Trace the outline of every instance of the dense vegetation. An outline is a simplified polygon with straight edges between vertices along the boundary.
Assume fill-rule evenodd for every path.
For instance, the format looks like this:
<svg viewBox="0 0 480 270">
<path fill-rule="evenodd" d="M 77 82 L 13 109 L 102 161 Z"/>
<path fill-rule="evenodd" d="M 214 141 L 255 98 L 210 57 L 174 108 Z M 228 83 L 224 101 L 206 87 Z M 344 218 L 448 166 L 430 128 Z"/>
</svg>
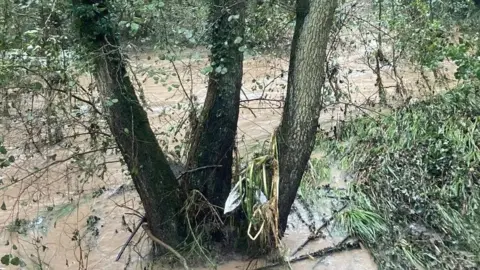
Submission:
<svg viewBox="0 0 480 270">
<path fill-rule="evenodd" d="M 440 96 L 399 109 L 386 116 L 364 117 L 346 124 L 340 142 L 332 144 L 326 143 L 333 155 L 341 160 L 347 169 L 354 173 L 358 182 L 352 186 L 350 192 L 352 203 L 351 208 L 340 215 L 339 220 L 353 233 L 362 239 L 372 250 L 381 269 L 465 269 L 478 267 L 480 260 L 480 247 L 478 243 L 480 227 L 479 199 L 480 195 L 480 92 L 478 84 L 465 85 Z"/>
</svg>

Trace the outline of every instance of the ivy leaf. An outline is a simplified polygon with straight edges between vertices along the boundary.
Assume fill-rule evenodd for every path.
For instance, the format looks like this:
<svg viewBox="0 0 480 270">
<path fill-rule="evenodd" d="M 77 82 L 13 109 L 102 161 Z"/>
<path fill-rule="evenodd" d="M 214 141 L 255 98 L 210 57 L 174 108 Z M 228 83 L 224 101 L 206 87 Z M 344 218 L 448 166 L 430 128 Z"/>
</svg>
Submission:
<svg viewBox="0 0 480 270">
<path fill-rule="evenodd" d="M 31 84 L 31 88 L 34 90 L 40 90 L 44 87 L 43 86 L 40 82 L 35 82 Z"/>
<path fill-rule="evenodd" d="M 200 74 L 206 75 L 212 72 L 213 71 L 213 67 L 212 66 L 208 66 L 204 68 L 200 71 L 202 73 Z"/>
<path fill-rule="evenodd" d="M 16 257 L 15 257 L 10 260 L 10 264 L 16 266 L 20 265 L 20 258 Z"/>
<path fill-rule="evenodd" d="M 3 255 L 5 256 L 1 257 L 0 262 L 5 265 L 8 266 L 10 263 L 10 254 L 6 254 L 8 255 Z"/>
</svg>

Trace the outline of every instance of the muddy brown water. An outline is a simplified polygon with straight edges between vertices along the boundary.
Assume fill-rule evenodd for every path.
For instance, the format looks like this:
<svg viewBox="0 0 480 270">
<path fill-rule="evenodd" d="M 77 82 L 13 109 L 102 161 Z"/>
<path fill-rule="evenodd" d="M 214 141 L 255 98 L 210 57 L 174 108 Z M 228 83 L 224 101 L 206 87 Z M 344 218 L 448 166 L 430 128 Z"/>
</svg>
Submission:
<svg viewBox="0 0 480 270">
<path fill-rule="evenodd" d="M 119 188 L 130 184 L 114 154 L 106 157 L 111 161 L 102 180 L 95 175 L 82 179 L 75 165 L 67 162 L 54 165 L 45 157 L 56 153 L 56 160 L 67 159 L 73 152 L 56 148 L 47 149 L 43 156 L 36 155 L 27 158 L 18 146 L 28 138 L 20 128 L 5 135 L 8 148 L 18 159 L 10 168 L 2 169 L 1 174 L 4 183 L 0 190 L 6 210 L 0 211 L 1 234 L 0 239 L 0 255 L 12 253 L 21 257 L 27 264 L 26 269 L 141 269 L 147 262 L 145 255 L 150 245 L 143 232 L 137 234 L 119 262 L 114 262 L 118 252 L 139 220 L 132 212 L 142 211 L 138 196 L 133 190 L 118 192 Z M 263 97 L 276 100 L 283 98 L 287 81 L 286 72 L 289 63 L 283 59 L 264 56 L 246 58 L 244 65 L 245 74 L 242 96 L 242 107 L 239 118 L 238 135 L 238 145 L 243 154 L 250 154 L 254 147 L 270 137 L 272 132 L 279 122 L 281 110 L 278 102 L 246 101 Z M 152 126 L 157 132 L 167 130 L 170 123 L 177 123 L 181 118 L 181 109 L 176 109 L 180 104 L 189 105 L 181 87 L 169 87 L 179 84 L 178 77 L 170 75 L 164 82 L 156 83 L 152 75 L 148 76 L 139 71 L 135 74 L 143 84 L 143 90 L 149 106 L 148 112 Z M 364 63 L 363 52 L 349 52 L 338 59 L 344 73 L 350 80 L 341 84 L 343 88 L 352 89 L 350 102 L 358 106 L 365 106 L 368 100 L 376 100 L 375 76 Z M 320 259 L 306 260 L 292 265 L 292 269 L 377 269 L 367 249 L 360 249 L 336 254 Z M 205 57 L 197 61 L 175 61 L 186 91 L 197 96 L 199 104 L 205 99 L 207 79 L 199 71 L 208 63 Z M 292 252 L 310 236 L 309 227 L 295 219 L 293 212 L 289 228 L 283 242 Z M 138 68 L 143 67 L 155 68 L 161 73 L 170 74 L 174 71 L 170 62 L 156 61 L 142 53 L 133 64 Z M 344 234 L 332 231 L 324 238 L 310 243 L 298 255 L 332 246 L 343 239 Z M 327 130 L 339 120 L 344 118 L 344 106 L 331 106 L 322 112 L 319 123 Z M 251 269 L 252 265 L 261 266 L 264 261 L 260 260 L 254 262 L 241 258 L 221 262 L 217 269 Z M 311 211 L 316 227 L 320 226 L 322 221 L 331 212 L 330 201 L 324 201 Z M 411 69 L 401 69 L 407 89 L 419 89 L 420 74 Z M 345 187 L 345 174 L 340 170 L 333 168 L 330 183 L 334 186 Z M 17 233 L 23 226 L 15 226 L 14 219 L 30 221 L 25 225 L 29 228 L 23 235 Z M 47 164 L 49 168 L 36 177 L 22 178 Z M 385 76 L 385 85 L 391 96 L 395 95 L 391 90 L 395 82 Z M 11 184 L 12 177 L 24 180 Z M 421 92 L 414 92 L 414 98 L 421 98 Z M 321 153 L 313 153 L 314 158 L 322 157 Z M 157 266 L 153 269 L 167 269 L 167 266 Z M 448 74 L 454 71 L 446 64 Z M 387 69 L 385 74 L 392 74 Z"/>
</svg>

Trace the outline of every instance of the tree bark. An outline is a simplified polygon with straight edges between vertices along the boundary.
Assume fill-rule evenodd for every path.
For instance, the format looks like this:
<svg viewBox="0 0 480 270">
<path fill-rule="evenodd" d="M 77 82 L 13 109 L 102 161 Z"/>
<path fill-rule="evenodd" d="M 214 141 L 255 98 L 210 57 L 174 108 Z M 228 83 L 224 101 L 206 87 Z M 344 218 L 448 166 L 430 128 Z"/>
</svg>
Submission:
<svg viewBox="0 0 480 270">
<path fill-rule="evenodd" d="M 383 6 L 383 0 L 378 0 L 378 33 L 377 40 L 378 46 L 377 51 L 375 55 L 376 66 L 375 69 L 376 77 L 377 75 L 376 85 L 378 88 L 379 94 L 380 104 L 385 105 L 387 104 L 387 99 L 385 90 L 381 74 L 381 68 L 380 64 L 384 62 L 386 60 L 382 49 L 382 34 L 381 30 L 382 28 Z"/>
<path fill-rule="evenodd" d="M 279 191 L 279 228 L 282 235 L 286 228 L 289 213 L 314 146 L 321 106 L 322 91 L 325 79 L 325 71 L 326 51 L 335 10 L 337 6 L 337 0 L 297 0 L 296 13 L 296 25 L 291 50 L 287 94 L 281 123 L 277 131 L 277 135 L 279 159 L 279 174 L 280 178 Z"/>
<path fill-rule="evenodd" d="M 210 18 L 212 26 L 211 38 L 212 42 L 210 61 L 213 71 L 209 74 L 209 78 L 207 94 L 200 120 L 193 133 L 193 138 L 189 152 L 187 165 L 190 169 L 205 168 L 201 170 L 196 170 L 186 176 L 185 181 L 191 189 L 198 189 L 212 204 L 223 207 L 231 187 L 232 175 L 233 151 L 235 144 L 243 70 L 243 53 L 240 47 L 244 44 L 245 12 L 246 4 L 244 0 L 213 0 L 211 5 Z"/>
<path fill-rule="evenodd" d="M 162 151 L 150 126 L 145 110 L 142 108 L 126 70 L 126 64 L 117 39 L 108 11 L 108 5 L 106 0 L 73 0 L 77 31 L 81 39 L 80 41 L 93 61 L 94 73 L 104 106 L 106 120 L 127 165 L 135 187 L 140 196 L 145 211 L 145 215 L 151 231 L 155 236 L 174 248 L 180 241 L 181 229 L 179 215 L 181 204 L 179 196 L 179 185 Z"/>
</svg>

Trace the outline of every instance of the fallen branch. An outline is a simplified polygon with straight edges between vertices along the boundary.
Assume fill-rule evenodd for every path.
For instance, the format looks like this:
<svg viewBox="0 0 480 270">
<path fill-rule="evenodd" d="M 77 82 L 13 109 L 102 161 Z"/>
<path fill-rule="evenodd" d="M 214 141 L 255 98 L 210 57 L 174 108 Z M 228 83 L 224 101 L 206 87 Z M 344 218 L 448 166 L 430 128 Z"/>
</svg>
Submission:
<svg viewBox="0 0 480 270">
<path fill-rule="evenodd" d="M 129 238 L 127 240 L 123 246 L 121 250 L 117 256 L 115 261 L 118 261 L 120 259 L 129 243 L 130 243 L 134 236 L 142 225 L 146 220 L 145 216 L 144 218 L 143 216 L 139 223 L 131 234 Z"/>
<path fill-rule="evenodd" d="M 294 251 L 291 256 L 293 256 L 303 249 L 310 241 L 318 239 L 322 234 L 321 235 L 321 230 L 322 230 L 328 226 L 335 217 L 335 214 L 344 210 L 348 205 L 348 203 L 346 203 L 339 209 L 334 211 L 329 219 L 323 223 L 323 225 L 318 228 L 312 235 L 307 238 L 307 240 Z"/>
<path fill-rule="evenodd" d="M 361 248 L 358 240 L 352 243 L 346 242 L 345 240 L 335 246 L 322 249 L 315 252 L 306 254 L 292 259 L 285 263 L 293 263 L 309 259 L 315 258 L 319 258 L 339 252 L 347 251 Z M 279 266 L 280 266 L 285 262 L 279 262 L 274 264 L 257 268 L 253 270 L 261 270 L 270 269 Z"/>
</svg>

